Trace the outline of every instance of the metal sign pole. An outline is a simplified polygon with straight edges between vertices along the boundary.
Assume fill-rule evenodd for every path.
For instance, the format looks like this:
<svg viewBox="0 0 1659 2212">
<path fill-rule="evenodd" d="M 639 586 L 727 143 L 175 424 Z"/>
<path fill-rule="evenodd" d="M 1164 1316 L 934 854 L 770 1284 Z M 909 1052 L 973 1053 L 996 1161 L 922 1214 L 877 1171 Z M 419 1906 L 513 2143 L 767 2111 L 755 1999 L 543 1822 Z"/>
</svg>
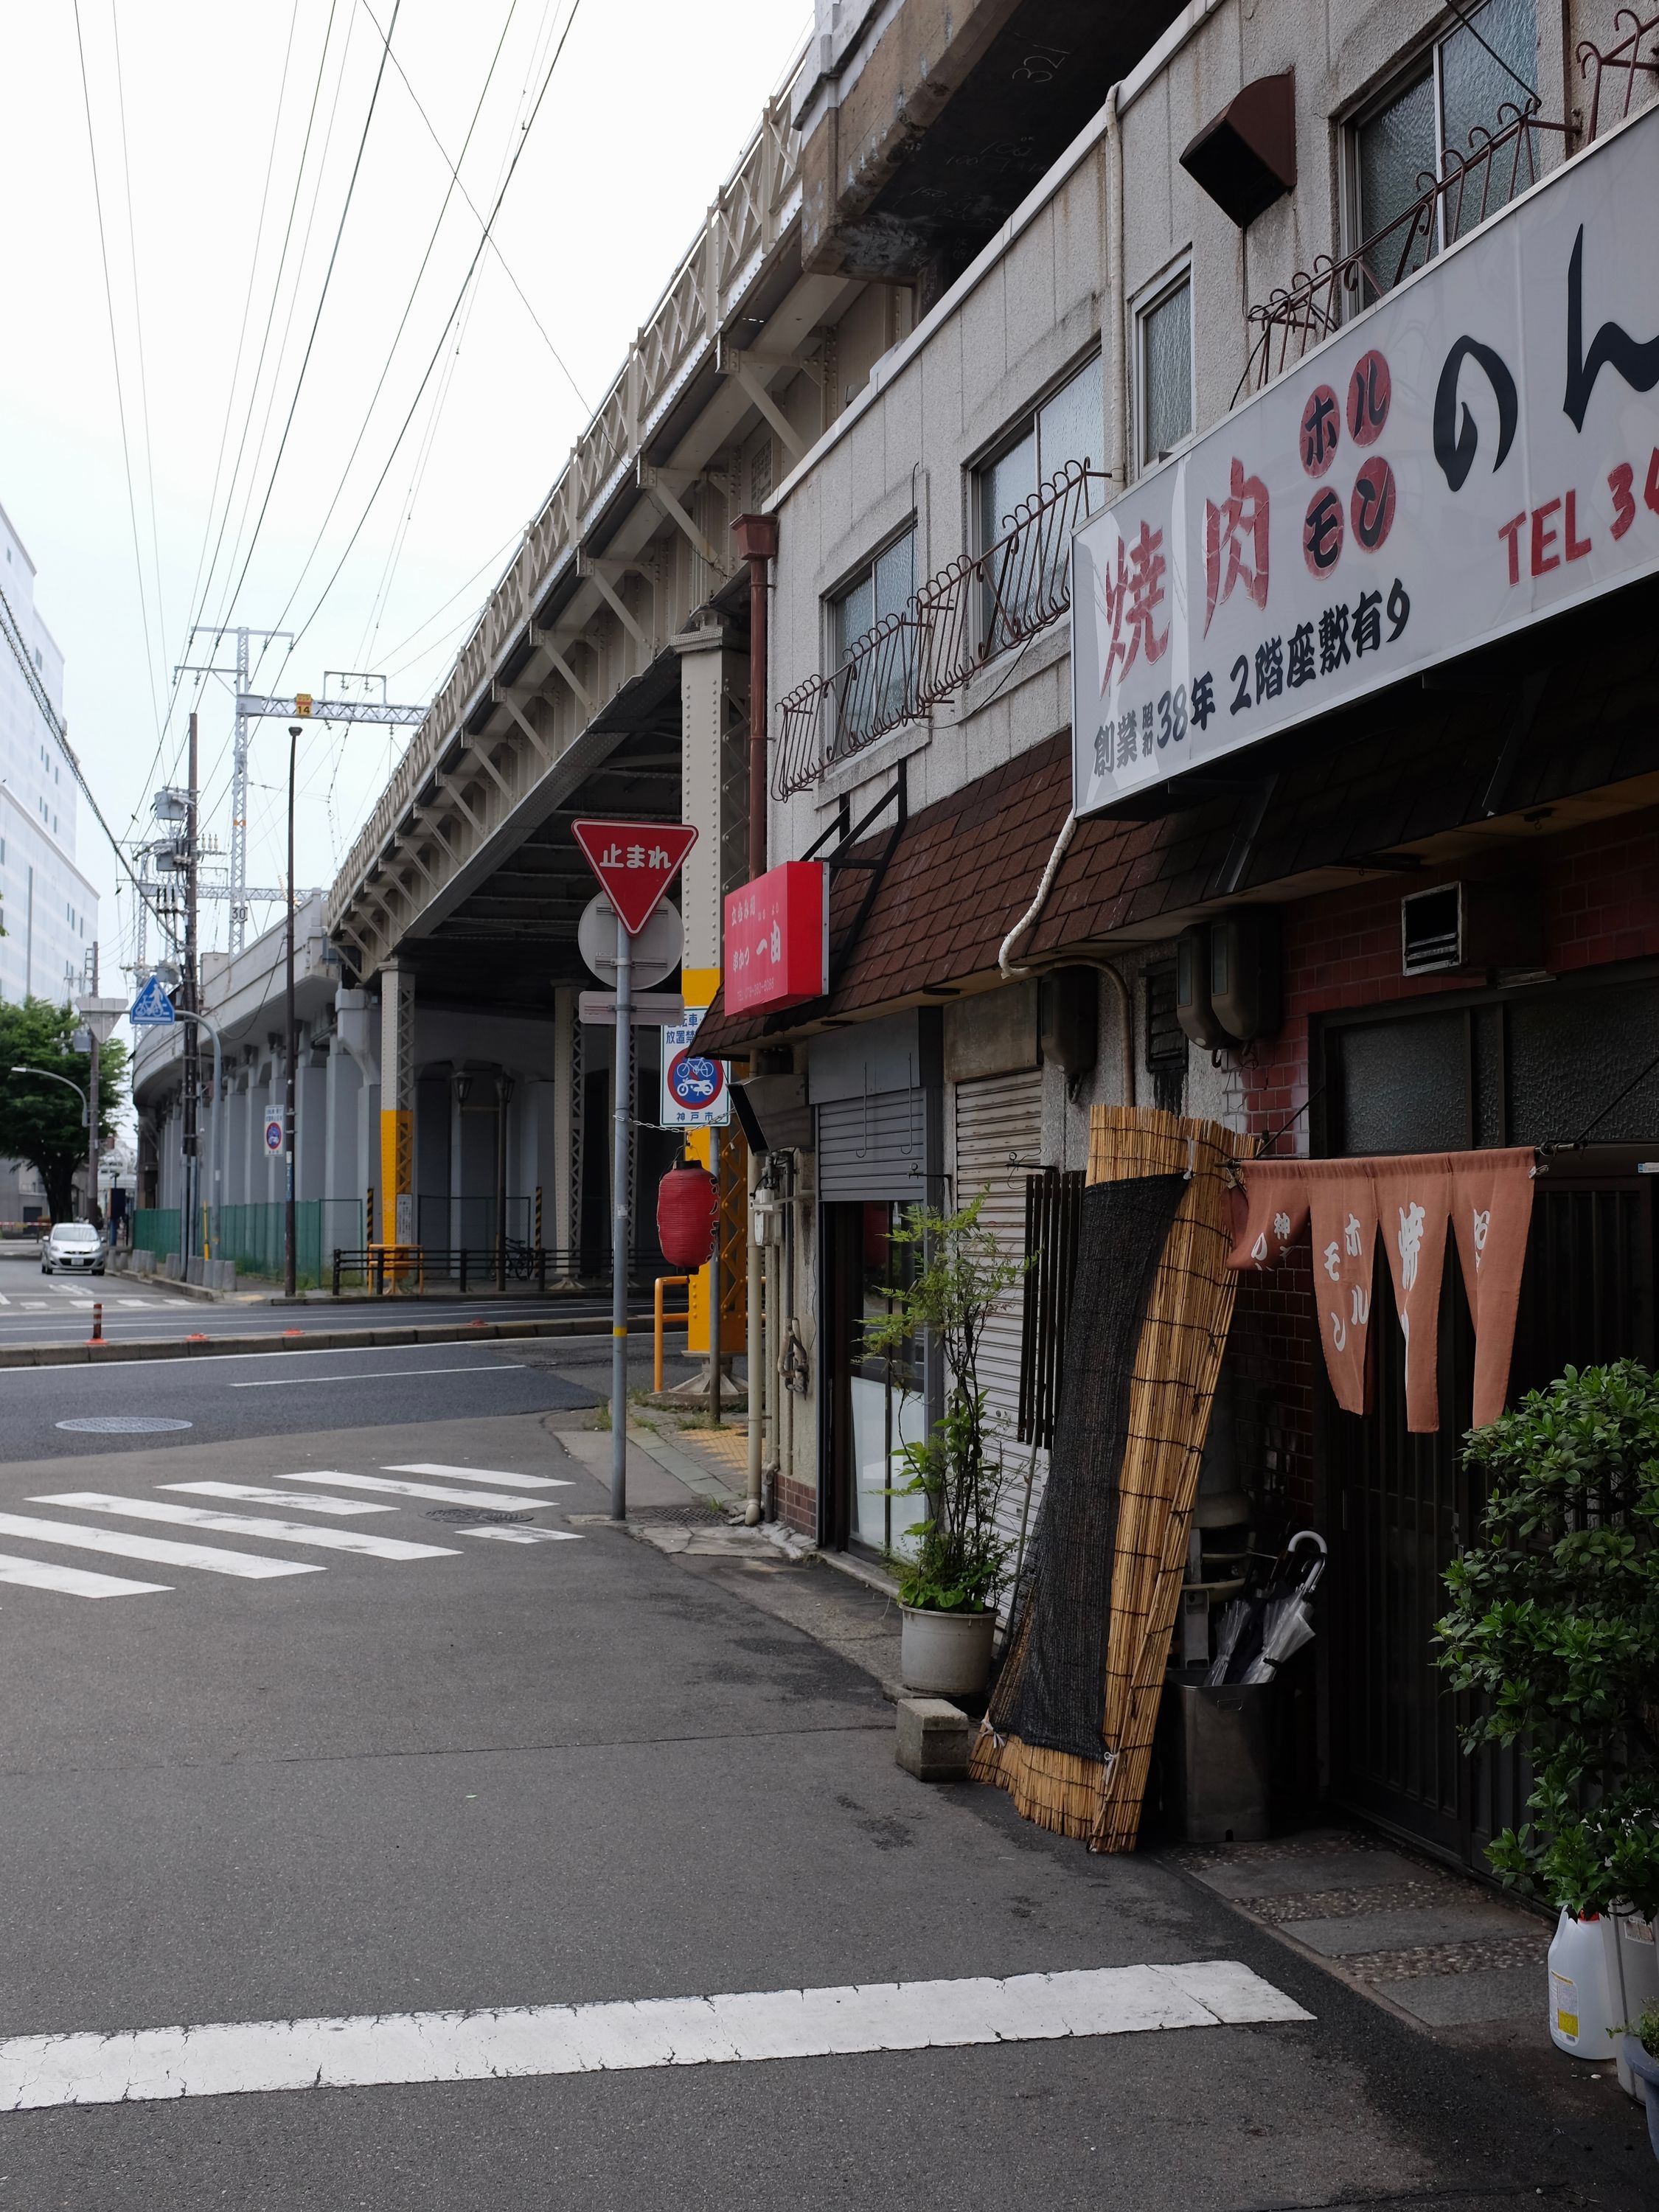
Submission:
<svg viewBox="0 0 1659 2212">
<path fill-rule="evenodd" d="M 629 1142 L 632 1102 L 631 1061 L 631 996 L 632 941 L 618 913 L 616 962 L 617 1012 L 612 1190 L 613 1348 L 611 1404 L 612 1454 L 611 1517 L 619 1522 L 626 1519 L 628 1269 L 629 1218 L 628 1175 Z"/>
</svg>

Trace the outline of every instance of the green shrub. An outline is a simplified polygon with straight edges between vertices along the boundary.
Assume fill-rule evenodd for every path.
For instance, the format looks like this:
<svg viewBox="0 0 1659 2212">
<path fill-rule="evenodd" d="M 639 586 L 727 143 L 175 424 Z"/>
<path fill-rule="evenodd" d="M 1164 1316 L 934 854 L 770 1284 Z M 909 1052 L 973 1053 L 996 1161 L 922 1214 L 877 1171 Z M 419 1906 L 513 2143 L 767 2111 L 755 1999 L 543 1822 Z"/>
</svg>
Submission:
<svg viewBox="0 0 1659 2212">
<path fill-rule="evenodd" d="M 941 1352 L 946 1372 L 945 1408 L 926 1440 L 902 1447 L 908 1479 L 889 1494 L 924 1499 L 925 1516 L 904 1533 L 917 1539 L 916 1554 L 891 1559 L 905 1605 L 944 1612 L 992 1610 L 1006 1577 L 1009 1543 L 1000 1534 L 994 1517 L 1006 1478 L 1001 1429 L 988 1414 L 987 1392 L 979 1382 L 977 1364 L 985 1323 L 1025 1272 L 1028 1262 L 1009 1259 L 980 1218 L 985 1193 L 948 1216 L 927 1206 L 912 1207 L 889 1241 L 915 1257 L 909 1280 L 883 1291 L 893 1304 L 890 1315 L 864 1325 L 866 1356 L 886 1356 L 908 1374 L 919 1345 L 930 1340 Z"/>
<path fill-rule="evenodd" d="M 1659 1382 L 1635 1361 L 1574 1370 L 1466 1440 L 1465 1463 L 1484 1473 L 1489 1489 L 1480 1540 L 1447 1570 L 1452 1607 L 1438 1626 L 1439 1660 L 1455 1689 L 1474 1693 L 1479 1710 L 1462 1732 L 1466 1750 L 1520 1744 L 1534 1768 L 1529 1821 L 1494 1838 L 1486 1855 L 1506 1882 L 1580 1915 L 1626 1904 L 1649 1917 L 1659 1911 Z"/>
</svg>

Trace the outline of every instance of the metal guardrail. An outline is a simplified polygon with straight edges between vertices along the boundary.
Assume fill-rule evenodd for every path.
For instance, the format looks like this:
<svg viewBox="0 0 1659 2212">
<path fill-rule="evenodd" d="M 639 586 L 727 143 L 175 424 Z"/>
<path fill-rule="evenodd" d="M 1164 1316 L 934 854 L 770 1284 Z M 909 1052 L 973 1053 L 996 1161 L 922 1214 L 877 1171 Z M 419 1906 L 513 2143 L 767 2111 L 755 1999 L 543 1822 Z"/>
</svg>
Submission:
<svg viewBox="0 0 1659 2212">
<path fill-rule="evenodd" d="M 610 1268 L 584 1270 L 577 1250 L 527 1245 L 509 1239 L 504 1254 L 493 1243 L 483 1247 L 373 1244 L 364 1248 L 335 1248 L 331 1255 L 331 1290 L 338 1297 L 347 1284 L 363 1286 L 374 1296 L 398 1296 L 438 1287 L 465 1296 L 471 1291 L 534 1286 L 538 1293 L 607 1292 L 611 1283 Z M 651 1283 L 648 1257 L 641 1255 L 629 1288 L 642 1290 Z"/>
<path fill-rule="evenodd" d="M 844 662 L 829 675 L 808 678 L 781 700 L 772 791 L 779 800 L 811 787 L 836 763 L 855 756 L 885 734 L 939 703 L 1000 654 L 1024 643 L 1064 617 L 1071 605 L 1069 541 L 1103 493 L 1106 474 L 1073 460 L 1006 516 L 1005 533 L 979 555 L 962 554 L 921 586 L 902 610 L 884 617 L 848 647 Z"/>
</svg>

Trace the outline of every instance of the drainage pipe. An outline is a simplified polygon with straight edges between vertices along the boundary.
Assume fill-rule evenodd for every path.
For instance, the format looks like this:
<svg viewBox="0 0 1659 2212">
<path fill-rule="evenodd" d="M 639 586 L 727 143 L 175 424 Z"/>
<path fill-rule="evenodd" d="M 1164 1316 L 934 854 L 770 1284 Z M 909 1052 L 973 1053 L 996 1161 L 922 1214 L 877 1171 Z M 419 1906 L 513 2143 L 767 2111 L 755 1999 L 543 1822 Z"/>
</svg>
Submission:
<svg viewBox="0 0 1659 2212">
<path fill-rule="evenodd" d="M 748 872 L 750 881 L 766 872 L 768 836 L 767 763 L 768 685 L 768 563 L 778 552 L 778 524 L 775 516 L 750 514 L 737 517 L 732 526 L 740 555 L 748 564 L 750 587 L 750 677 L 748 805 Z"/>
<path fill-rule="evenodd" d="M 764 1352 L 762 1261 L 757 1204 L 761 1182 L 760 1158 L 752 1149 L 747 1152 L 746 1348 L 747 1378 L 746 1492 L 744 1524 L 753 1528 L 763 1519 L 763 1462 L 767 1378 Z"/>
</svg>

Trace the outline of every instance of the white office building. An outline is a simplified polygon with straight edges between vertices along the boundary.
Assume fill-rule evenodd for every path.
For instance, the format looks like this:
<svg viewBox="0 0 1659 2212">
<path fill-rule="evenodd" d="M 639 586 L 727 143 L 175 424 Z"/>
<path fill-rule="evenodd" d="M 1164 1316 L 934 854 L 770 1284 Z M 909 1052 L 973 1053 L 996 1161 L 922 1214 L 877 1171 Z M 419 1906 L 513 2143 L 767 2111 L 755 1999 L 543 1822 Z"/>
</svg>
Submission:
<svg viewBox="0 0 1659 2212">
<path fill-rule="evenodd" d="M 97 939 L 97 893 L 75 864 L 77 794 L 74 780 L 11 652 L 0 653 L 0 998 L 16 1003 L 30 994 L 60 1003 L 80 990 L 88 950 Z M 34 607 L 34 565 L 3 507 L 0 506 L 0 584 L 45 690 L 62 719 L 63 654 Z"/>
<path fill-rule="evenodd" d="M 16 1004 L 30 995 L 62 1004 L 82 990 L 88 951 L 97 939 L 97 893 L 75 863 L 77 798 L 76 783 L 11 650 L 0 647 L 0 999 Z M 0 586 L 39 679 L 62 720 L 64 655 L 33 605 L 34 566 L 10 519 L 0 506 Z M 36 1218 L 45 1201 L 34 1170 L 21 1163 L 0 1161 L 0 1221 Z"/>
</svg>

